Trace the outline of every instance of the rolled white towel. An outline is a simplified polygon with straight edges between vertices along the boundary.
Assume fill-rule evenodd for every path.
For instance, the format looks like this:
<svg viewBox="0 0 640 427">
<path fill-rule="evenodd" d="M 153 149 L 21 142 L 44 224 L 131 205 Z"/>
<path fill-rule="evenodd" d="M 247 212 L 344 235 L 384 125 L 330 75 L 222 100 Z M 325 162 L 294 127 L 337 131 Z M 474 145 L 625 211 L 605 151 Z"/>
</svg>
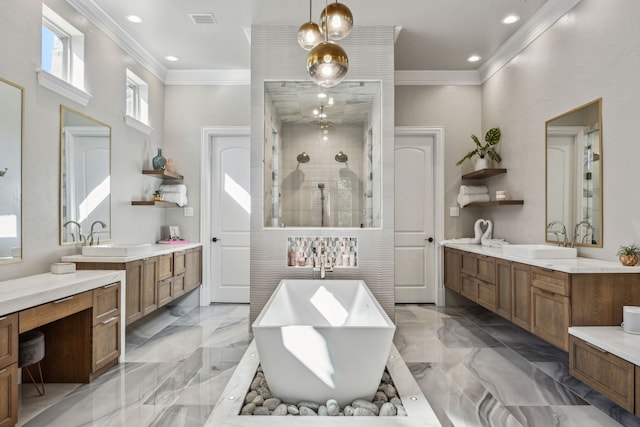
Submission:
<svg viewBox="0 0 640 427">
<path fill-rule="evenodd" d="M 488 187 L 485 185 L 473 186 L 465 185 L 461 185 L 460 188 L 459 194 L 462 195 L 483 194 L 488 194 Z"/>
<path fill-rule="evenodd" d="M 461 208 L 468 204 L 475 202 L 486 202 L 490 201 L 490 197 L 489 194 L 479 194 L 463 195 L 460 194 L 457 196 L 457 200 Z"/>
<path fill-rule="evenodd" d="M 509 243 L 503 239 L 484 239 L 484 237 L 481 241 L 482 246 L 495 247 L 501 247 L 505 245 L 509 245 Z"/>
<path fill-rule="evenodd" d="M 185 194 L 187 193 L 187 189 L 186 185 L 182 184 L 178 184 L 168 185 L 162 184 L 164 185 L 160 185 L 159 190 L 163 193 L 176 193 Z"/>
<path fill-rule="evenodd" d="M 167 192 L 163 194 L 163 201 L 176 203 L 177 205 L 181 207 L 187 205 L 188 201 L 186 194 L 179 193 L 175 192 Z"/>
</svg>

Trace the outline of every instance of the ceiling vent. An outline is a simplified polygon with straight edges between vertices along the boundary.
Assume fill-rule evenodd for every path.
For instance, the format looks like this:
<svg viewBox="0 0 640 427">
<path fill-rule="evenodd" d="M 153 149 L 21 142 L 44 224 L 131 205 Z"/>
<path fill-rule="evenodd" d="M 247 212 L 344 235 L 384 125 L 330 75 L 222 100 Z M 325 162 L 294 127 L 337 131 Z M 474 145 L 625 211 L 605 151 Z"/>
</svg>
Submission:
<svg viewBox="0 0 640 427">
<path fill-rule="evenodd" d="M 213 24 L 217 23 L 217 21 L 215 17 L 212 13 L 190 13 L 189 15 L 194 23 L 197 24 Z"/>
</svg>

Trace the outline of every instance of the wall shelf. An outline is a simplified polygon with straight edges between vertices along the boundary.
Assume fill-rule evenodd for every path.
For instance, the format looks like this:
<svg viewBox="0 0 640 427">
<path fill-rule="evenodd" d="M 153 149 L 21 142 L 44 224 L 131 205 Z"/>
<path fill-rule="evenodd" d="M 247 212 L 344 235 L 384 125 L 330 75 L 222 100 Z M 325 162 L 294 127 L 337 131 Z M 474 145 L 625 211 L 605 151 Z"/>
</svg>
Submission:
<svg viewBox="0 0 640 427">
<path fill-rule="evenodd" d="M 165 170 L 144 170 L 141 172 L 145 175 L 151 175 L 159 178 L 166 179 L 182 180 L 183 176 L 177 173 Z"/>
<path fill-rule="evenodd" d="M 148 206 L 167 207 L 179 207 L 179 205 L 175 203 L 163 201 L 156 201 L 150 200 L 152 201 L 133 201 L 130 203 L 134 206 Z"/>
<path fill-rule="evenodd" d="M 516 205 L 523 205 L 525 201 L 521 200 L 493 200 L 495 201 L 483 202 L 474 202 L 467 205 L 464 207 L 491 207 L 495 206 Z"/>
<path fill-rule="evenodd" d="M 496 175 L 505 174 L 507 171 L 507 169 L 501 168 L 489 168 L 483 169 L 478 170 L 462 175 L 462 179 L 483 179 L 491 177 Z"/>
</svg>

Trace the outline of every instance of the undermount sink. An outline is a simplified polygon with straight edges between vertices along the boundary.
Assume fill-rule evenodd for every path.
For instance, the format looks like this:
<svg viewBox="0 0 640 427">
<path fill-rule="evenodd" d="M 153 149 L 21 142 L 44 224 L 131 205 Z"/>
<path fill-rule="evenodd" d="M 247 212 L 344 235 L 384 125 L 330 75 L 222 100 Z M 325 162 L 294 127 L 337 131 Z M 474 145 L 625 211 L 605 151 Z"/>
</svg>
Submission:
<svg viewBox="0 0 640 427">
<path fill-rule="evenodd" d="M 83 246 L 82 251 L 82 255 L 89 256 L 115 256 L 122 257 L 145 254 L 150 252 L 151 244 L 147 243 L 142 244 L 107 244 L 91 246 Z"/>
<path fill-rule="evenodd" d="M 568 259 L 577 257 L 577 249 L 575 248 L 556 246 L 541 244 L 511 244 L 502 246 L 503 254 L 508 255 L 516 256 L 524 258 L 539 259 Z"/>
</svg>

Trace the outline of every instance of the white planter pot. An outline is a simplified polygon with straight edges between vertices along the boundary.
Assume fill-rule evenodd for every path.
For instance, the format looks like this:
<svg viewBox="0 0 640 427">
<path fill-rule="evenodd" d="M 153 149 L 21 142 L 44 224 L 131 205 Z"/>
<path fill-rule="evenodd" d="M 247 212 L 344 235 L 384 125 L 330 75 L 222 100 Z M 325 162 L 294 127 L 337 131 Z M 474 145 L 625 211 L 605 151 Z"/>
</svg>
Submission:
<svg viewBox="0 0 640 427">
<path fill-rule="evenodd" d="M 485 169 L 489 167 L 489 159 L 485 158 L 477 158 L 475 164 L 475 171 Z"/>
</svg>

